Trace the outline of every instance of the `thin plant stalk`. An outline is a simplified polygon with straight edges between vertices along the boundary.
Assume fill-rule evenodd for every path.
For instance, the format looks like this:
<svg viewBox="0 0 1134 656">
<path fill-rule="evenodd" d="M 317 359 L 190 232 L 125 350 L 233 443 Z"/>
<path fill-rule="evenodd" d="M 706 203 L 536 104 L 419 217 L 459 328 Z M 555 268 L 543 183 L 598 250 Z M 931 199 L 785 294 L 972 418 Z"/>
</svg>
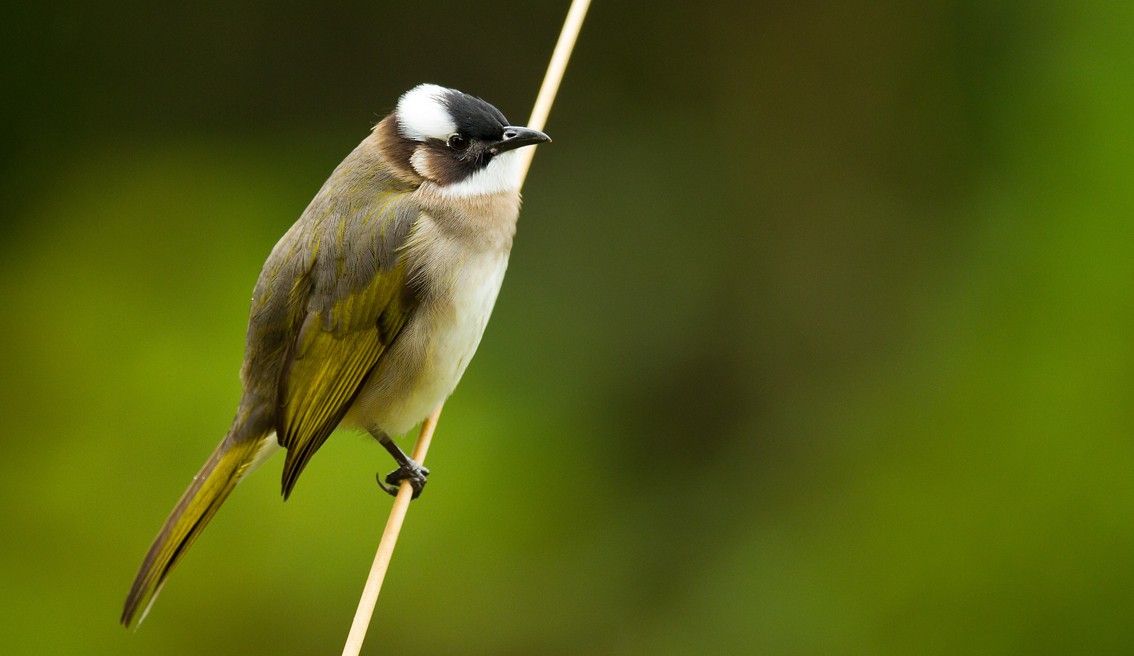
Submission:
<svg viewBox="0 0 1134 656">
<path fill-rule="evenodd" d="M 412 498 L 412 487 L 408 481 L 403 481 L 395 498 L 345 644 L 342 656 L 358 656 L 360 652 L 398 537 Z M 591 0 L 573 0 L 556 45 L 527 126 L 539 130 L 543 129 Z M 423 424 L 412 455 L 416 462 L 423 464 L 444 404 L 437 407 L 433 413 Z M 535 147 L 521 150 L 522 160 L 520 178 L 522 186 L 534 155 Z"/>
</svg>

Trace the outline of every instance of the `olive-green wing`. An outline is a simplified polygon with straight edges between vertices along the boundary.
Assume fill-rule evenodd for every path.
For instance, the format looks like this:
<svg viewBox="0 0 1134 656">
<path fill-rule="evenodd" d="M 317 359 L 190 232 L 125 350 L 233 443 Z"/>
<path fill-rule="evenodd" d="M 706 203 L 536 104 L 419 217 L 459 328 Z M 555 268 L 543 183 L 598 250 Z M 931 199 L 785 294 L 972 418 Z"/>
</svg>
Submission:
<svg viewBox="0 0 1134 656">
<path fill-rule="evenodd" d="M 349 227 L 339 231 L 338 238 L 320 245 L 327 257 L 320 263 L 323 280 L 314 271 L 307 311 L 281 374 L 276 423 L 279 442 L 287 451 L 281 486 L 286 499 L 306 464 L 342 419 L 369 374 L 403 327 L 416 306 L 416 299 L 409 286 L 406 260 L 399 249 L 408 236 L 410 219 L 400 210 L 385 217 L 390 234 L 352 234 L 358 227 Z M 334 275 L 328 274 L 327 267 L 333 267 Z M 367 247 L 366 239 L 378 247 Z M 350 243 L 351 238 L 364 243 Z"/>
</svg>

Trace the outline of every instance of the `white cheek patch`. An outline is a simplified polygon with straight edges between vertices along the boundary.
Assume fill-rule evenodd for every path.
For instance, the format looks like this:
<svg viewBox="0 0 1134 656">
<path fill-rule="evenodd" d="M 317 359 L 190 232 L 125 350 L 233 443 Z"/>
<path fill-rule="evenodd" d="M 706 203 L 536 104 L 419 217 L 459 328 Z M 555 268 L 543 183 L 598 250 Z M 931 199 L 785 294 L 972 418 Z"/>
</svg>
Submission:
<svg viewBox="0 0 1134 656">
<path fill-rule="evenodd" d="M 449 196 L 464 197 L 484 195 L 510 191 L 518 189 L 520 182 L 520 159 L 515 151 L 508 151 L 497 156 L 486 166 L 460 182 L 436 187 L 440 194 Z"/>
<path fill-rule="evenodd" d="M 437 85 L 429 84 L 421 84 L 407 92 L 400 98 L 396 110 L 398 119 L 399 131 L 404 137 L 419 141 L 424 141 L 431 138 L 444 140 L 458 129 L 452 118 L 444 100 L 448 90 Z"/>
<path fill-rule="evenodd" d="M 418 147 L 410 159 L 410 163 L 413 169 L 421 176 L 427 179 L 431 179 L 434 177 L 432 169 L 429 165 L 429 155 L 426 148 L 422 147 Z"/>
</svg>

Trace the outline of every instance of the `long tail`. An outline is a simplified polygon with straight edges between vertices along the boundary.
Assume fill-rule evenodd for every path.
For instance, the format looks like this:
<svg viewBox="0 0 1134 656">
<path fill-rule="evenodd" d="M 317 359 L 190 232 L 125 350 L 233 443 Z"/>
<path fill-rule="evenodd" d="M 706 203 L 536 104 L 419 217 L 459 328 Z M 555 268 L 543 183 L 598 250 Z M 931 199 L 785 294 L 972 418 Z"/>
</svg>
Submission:
<svg viewBox="0 0 1134 656">
<path fill-rule="evenodd" d="M 192 544 L 244 474 L 249 471 L 250 466 L 262 460 L 264 440 L 235 441 L 230 436 L 223 440 L 196 476 L 175 507 L 149 549 L 130 589 L 121 618 L 122 625 L 130 626 L 136 618 L 139 623 L 144 619 L 171 570 Z M 266 437 L 275 443 L 274 435 L 270 435 Z"/>
</svg>

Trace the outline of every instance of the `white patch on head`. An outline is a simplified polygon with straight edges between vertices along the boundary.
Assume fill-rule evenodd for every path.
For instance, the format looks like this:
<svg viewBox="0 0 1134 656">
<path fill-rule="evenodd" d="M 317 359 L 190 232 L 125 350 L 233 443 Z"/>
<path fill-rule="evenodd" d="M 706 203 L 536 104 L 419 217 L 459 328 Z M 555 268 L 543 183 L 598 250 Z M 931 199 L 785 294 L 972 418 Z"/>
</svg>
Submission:
<svg viewBox="0 0 1134 656">
<path fill-rule="evenodd" d="M 418 141 L 424 141 L 431 138 L 444 140 L 457 131 L 457 127 L 450 114 L 444 99 L 449 90 L 435 84 L 421 84 L 402 95 L 396 109 L 399 131 L 404 137 Z"/>
<path fill-rule="evenodd" d="M 521 160 L 516 150 L 504 152 L 494 157 L 488 165 L 461 181 L 447 185 L 438 185 L 437 190 L 444 195 L 462 197 L 485 195 L 516 190 L 520 185 L 520 168 Z"/>
</svg>

